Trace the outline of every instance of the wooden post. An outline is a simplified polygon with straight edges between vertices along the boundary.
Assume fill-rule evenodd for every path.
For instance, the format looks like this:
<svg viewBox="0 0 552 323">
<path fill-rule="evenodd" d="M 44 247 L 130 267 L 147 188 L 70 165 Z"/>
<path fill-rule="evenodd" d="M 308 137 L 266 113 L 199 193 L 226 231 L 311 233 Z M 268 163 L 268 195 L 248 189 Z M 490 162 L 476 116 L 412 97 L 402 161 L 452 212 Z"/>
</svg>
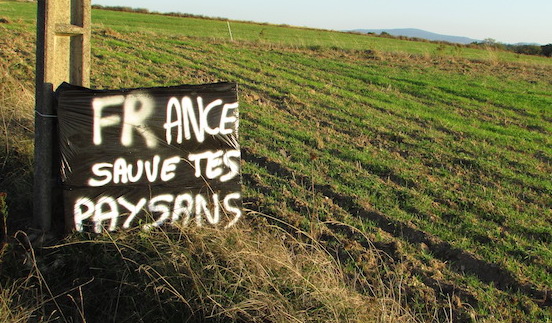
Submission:
<svg viewBox="0 0 552 323">
<path fill-rule="evenodd" d="M 35 133 L 34 175 L 33 198 L 33 226 L 42 232 L 50 231 L 52 224 L 52 192 L 57 174 L 53 156 L 56 119 L 53 98 L 54 90 L 64 81 L 76 85 L 89 86 L 90 70 L 90 21 L 91 5 L 90 0 L 38 0 L 37 29 L 36 68 Z"/>
</svg>

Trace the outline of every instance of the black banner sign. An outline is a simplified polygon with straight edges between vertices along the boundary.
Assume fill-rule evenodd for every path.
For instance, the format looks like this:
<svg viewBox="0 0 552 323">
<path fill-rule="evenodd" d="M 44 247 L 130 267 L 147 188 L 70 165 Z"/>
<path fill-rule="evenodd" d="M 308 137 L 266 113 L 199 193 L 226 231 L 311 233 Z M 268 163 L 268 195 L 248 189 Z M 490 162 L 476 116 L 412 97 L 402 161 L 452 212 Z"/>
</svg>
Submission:
<svg viewBox="0 0 552 323">
<path fill-rule="evenodd" d="M 104 229 L 111 231 L 121 228 L 141 226 L 145 229 L 173 223 L 201 225 L 205 224 L 229 227 L 235 224 L 241 216 L 241 193 L 240 150 L 238 142 L 238 115 L 237 84 L 228 83 L 120 90 L 95 90 L 74 86 L 64 83 L 57 90 L 61 167 L 66 221 L 74 230 L 100 232 Z"/>
</svg>

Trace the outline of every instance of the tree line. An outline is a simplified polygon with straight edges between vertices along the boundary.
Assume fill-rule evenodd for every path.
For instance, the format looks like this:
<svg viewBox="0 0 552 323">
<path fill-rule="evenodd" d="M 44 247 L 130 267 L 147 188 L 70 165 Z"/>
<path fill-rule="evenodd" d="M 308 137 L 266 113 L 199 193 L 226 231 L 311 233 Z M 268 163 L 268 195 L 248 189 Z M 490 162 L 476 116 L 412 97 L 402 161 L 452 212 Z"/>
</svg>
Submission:
<svg viewBox="0 0 552 323">
<path fill-rule="evenodd" d="M 514 52 L 520 54 L 541 56 L 552 57 L 552 43 L 547 45 L 527 44 L 505 44 L 495 41 L 494 39 L 488 38 L 481 42 L 476 42 L 472 43 L 472 45 L 489 48 L 489 47 L 502 50 Z"/>
</svg>

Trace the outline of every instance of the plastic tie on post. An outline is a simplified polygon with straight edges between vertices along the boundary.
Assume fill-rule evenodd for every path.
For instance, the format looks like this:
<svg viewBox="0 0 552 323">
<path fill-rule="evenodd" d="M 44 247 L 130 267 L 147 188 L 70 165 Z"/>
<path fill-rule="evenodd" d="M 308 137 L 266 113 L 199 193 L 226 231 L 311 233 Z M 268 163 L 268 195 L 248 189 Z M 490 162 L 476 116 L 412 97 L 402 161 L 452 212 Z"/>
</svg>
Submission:
<svg viewBox="0 0 552 323">
<path fill-rule="evenodd" d="M 57 115 L 53 115 L 43 114 L 36 110 L 35 109 L 35 114 L 41 117 L 48 118 L 55 118 L 59 117 Z"/>
</svg>

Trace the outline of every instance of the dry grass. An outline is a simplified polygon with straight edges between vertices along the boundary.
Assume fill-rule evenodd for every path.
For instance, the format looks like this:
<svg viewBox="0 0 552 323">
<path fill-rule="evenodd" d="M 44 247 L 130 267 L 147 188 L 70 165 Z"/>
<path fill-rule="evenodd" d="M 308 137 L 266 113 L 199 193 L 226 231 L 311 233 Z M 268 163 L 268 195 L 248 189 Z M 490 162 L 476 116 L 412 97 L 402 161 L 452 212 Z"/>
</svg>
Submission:
<svg viewBox="0 0 552 323">
<path fill-rule="evenodd" d="M 33 127 L 34 87 L 33 81 L 34 69 L 33 64 L 34 56 L 21 48 L 27 48 L 31 49 L 28 44 L 34 41 L 27 33 L 21 33 L 14 31 L 10 39 L 0 38 L 0 191 L 7 194 L 7 200 L 13 214 L 17 214 L 17 217 L 11 216 L 10 225 L 19 228 L 23 227 L 24 219 L 30 217 L 30 194 L 32 187 L 32 166 L 34 126 Z"/>
<path fill-rule="evenodd" d="M 32 311 L 28 309 L 24 308 L 20 306 L 14 305 L 14 299 L 17 298 L 17 284 L 6 287 L 2 286 L 2 288 L 0 291 L 0 322 L 28 322 L 32 315 Z"/>
<path fill-rule="evenodd" d="M 21 52 L 21 48 L 29 47 L 23 44 L 33 41 L 28 39 L 28 34 L 21 34 L 21 36 L 26 35 L 27 37 L 18 37 L 15 34 L 13 39 L 4 39 L 0 40 L 0 47 L 2 51 L 0 55 L 0 109 L 2 136 L 1 140 L 6 154 L 13 149 L 28 149 L 33 147 L 26 142 L 32 137 L 33 131 L 32 125 L 33 119 L 34 93 L 34 87 L 33 80 L 30 76 L 34 75 L 33 56 L 26 52 Z"/>
<path fill-rule="evenodd" d="M 320 244 L 309 239 L 306 234 L 288 226 L 286 230 L 279 226 L 269 225 L 262 221 L 227 230 L 207 228 L 171 228 L 148 232 L 131 232 L 91 237 L 71 236 L 64 242 L 39 251 L 33 250 L 25 241 L 24 235 L 20 234 L 19 248 L 10 248 L 1 259 L 10 259 L 4 265 L 7 272 L 27 272 L 16 281 L 3 286 L 1 321 L 26 320 L 30 317 L 40 322 L 111 321 L 127 318 L 132 321 L 187 321 L 302 322 L 361 322 L 414 321 L 414 317 L 400 305 L 400 281 L 389 281 L 381 277 L 366 277 L 359 267 L 347 268 Z M 257 213 L 249 218 L 264 217 Z"/>
</svg>

